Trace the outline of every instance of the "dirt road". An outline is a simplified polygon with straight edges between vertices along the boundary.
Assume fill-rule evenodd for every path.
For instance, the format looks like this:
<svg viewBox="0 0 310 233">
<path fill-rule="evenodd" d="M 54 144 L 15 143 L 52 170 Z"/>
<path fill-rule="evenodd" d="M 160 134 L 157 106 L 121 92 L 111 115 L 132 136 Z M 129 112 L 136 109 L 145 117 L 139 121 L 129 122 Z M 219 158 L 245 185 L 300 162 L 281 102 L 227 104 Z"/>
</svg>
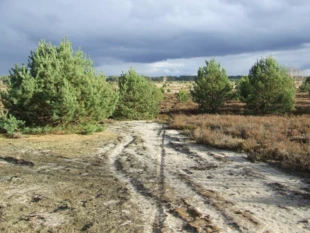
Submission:
<svg viewBox="0 0 310 233">
<path fill-rule="evenodd" d="M 252 163 L 247 160 L 245 154 L 217 150 L 196 144 L 185 136 L 174 130 L 166 129 L 164 125 L 151 122 L 144 122 L 119 122 L 109 126 L 108 131 L 118 134 L 119 144 L 106 147 L 102 152 L 108 157 L 112 173 L 128 188 L 132 202 L 138 207 L 144 224 L 141 228 L 141 232 L 251 232 L 255 233 L 264 232 L 310 232 L 310 185 L 300 178 L 284 173 L 264 163 Z"/>
<path fill-rule="evenodd" d="M 168 129 L 163 125 L 152 122 L 116 122 L 110 125 L 105 132 L 89 135 L 54 135 L 26 136 L 19 139 L 0 138 L 0 232 L 55 232 L 124 233 L 215 232 L 243 232 L 264 233 L 270 232 L 279 233 L 310 232 L 310 186 L 305 180 L 282 172 L 266 164 L 249 162 L 244 154 L 217 150 L 196 144 L 178 131 Z"/>
</svg>

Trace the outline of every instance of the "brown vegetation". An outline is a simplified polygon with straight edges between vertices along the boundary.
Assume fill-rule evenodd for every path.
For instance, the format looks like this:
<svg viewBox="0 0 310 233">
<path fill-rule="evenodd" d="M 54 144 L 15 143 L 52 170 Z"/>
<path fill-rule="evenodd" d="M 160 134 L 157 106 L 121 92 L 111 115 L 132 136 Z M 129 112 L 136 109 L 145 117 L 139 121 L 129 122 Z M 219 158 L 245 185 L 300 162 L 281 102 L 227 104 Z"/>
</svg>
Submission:
<svg viewBox="0 0 310 233">
<path fill-rule="evenodd" d="M 201 143 L 224 149 L 231 149 L 248 153 L 248 158 L 254 161 L 265 161 L 279 165 L 284 168 L 297 171 L 310 171 L 310 116 L 304 113 L 310 113 L 310 96 L 305 93 L 298 93 L 296 100 L 296 110 L 292 116 L 249 116 L 241 115 L 244 111 L 244 105 L 238 101 L 233 101 L 220 110 L 221 115 L 197 114 L 197 106 L 191 101 L 184 104 L 176 102 L 172 94 L 167 94 L 162 106 L 162 112 L 170 115 L 168 123 L 170 127 L 183 130 L 199 143 Z"/>
<path fill-rule="evenodd" d="M 310 95 L 307 93 L 297 93 L 296 98 L 296 104 L 295 108 L 296 108 L 295 114 L 299 115 L 302 114 L 310 114 Z"/>
<path fill-rule="evenodd" d="M 182 114 L 172 116 L 169 126 L 173 128 L 182 129 L 193 137 L 197 142 L 214 146 L 218 148 L 241 150 L 247 152 L 250 159 L 255 160 L 273 162 L 279 162 L 283 167 L 295 170 L 301 170 L 310 171 L 310 145 L 309 141 L 310 131 L 310 120 L 309 116 L 296 116 L 292 117 L 270 116 L 260 117 L 252 116 L 230 115 L 214 115 L 204 114 L 187 116 Z"/>
</svg>

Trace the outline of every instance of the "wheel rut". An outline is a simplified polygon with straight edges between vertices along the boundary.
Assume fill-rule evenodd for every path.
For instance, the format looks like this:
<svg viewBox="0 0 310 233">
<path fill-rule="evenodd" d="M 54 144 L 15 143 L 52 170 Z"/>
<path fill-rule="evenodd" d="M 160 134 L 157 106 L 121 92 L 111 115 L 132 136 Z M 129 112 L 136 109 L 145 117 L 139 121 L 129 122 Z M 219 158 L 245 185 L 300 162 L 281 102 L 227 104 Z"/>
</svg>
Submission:
<svg viewBox="0 0 310 233">
<path fill-rule="evenodd" d="M 107 152 L 111 167 L 116 176 L 130 191 L 130 199 L 139 206 L 145 223 L 143 232 L 161 233 L 176 232 L 256 232 L 261 233 L 270 232 L 294 232 L 293 222 L 300 232 L 306 232 L 309 227 L 307 223 L 310 213 L 309 209 L 303 207 L 306 205 L 310 206 L 310 201 L 305 199 L 299 200 L 293 196 L 284 195 L 277 191 L 267 183 L 294 182 L 294 190 L 288 194 L 302 193 L 303 197 L 307 195 L 308 185 L 294 177 L 287 176 L 264 165 L 252 164 L 241 155 L 232 152 L 216 150 L 197 145 L 191 142 L 177 131 L 168 129 L 163 125 L 150 122 L 136 122 L 117 123 L 107 129 L 118 134 L 120 142 L 111 150 Z"/>
<path fill-rule="evenodd" d="M 161 130 L 159 136 L 161 135 L 161 148 L 160 159 L 159 164 L 160 164 L 159 168 L 158 187 L 157 194 L 158 198 L 156 202 L 157 208 L 157 210 L 155 220 L 153 224 L 153 233 L 162 233 L 164 228 L 166 219 L 166 215 L 164 209 L 164 207 L 161 201 L 159 201 L 163 199 L 165 192 L 165 173 L 164 175 L 165 169 L 165 130 L 163 125 Z"/>
</svg>

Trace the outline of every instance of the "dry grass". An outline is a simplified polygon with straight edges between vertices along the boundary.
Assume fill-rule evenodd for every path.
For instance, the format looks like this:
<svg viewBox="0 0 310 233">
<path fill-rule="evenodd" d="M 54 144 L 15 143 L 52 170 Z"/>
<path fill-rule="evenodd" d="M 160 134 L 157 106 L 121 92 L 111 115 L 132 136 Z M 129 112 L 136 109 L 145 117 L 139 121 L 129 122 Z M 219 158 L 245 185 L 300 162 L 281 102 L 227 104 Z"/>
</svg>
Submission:
<svg viewBox="0 0 310 233">
<path fill-rule="evenodd" d="M 297 93 L 296 98 L 296 104 L 295 108 L 296 108 L 295 114 L 310 114 L 310 95 L 307 93 Z"/>
<path fill-rule="evenodd" d="M 182 81 L 170 81 L 165 83 L 163 82 L 155 82 L 155 85 L 159 88 L 163 88 L 165 90 L 166 94 L 167 92 L 172 94 L 178 93 L 178 92 L 181 88 L 188 91 L 191 89 L 194 83 L 195 82 L 189 81 L 186 82 Z M 169 89 L 169 92 L 168 91 Z"/>
<path fill-rule="evenodd" d="M 165 93 L 165 96 L 161 106 L 161 113 L 171 114 L 178 113 L 195 113 L 197 109 L 198 105 L 192 101 L 191 100 L 185 103 L 180 103 L 178 102 L 175 94 L 169 93 Z"/>
<path fill-rule="evenodd" d="M 248 116 L 242 115 L 244 111 L 244 104 L 238 101 L 233 101 L 229 103 L 219 111 L 220 115 L 199 114 L 197 111 L 197 105 L 191 101 L 185 104 L 177 103 L 176 99 L 173 94 L 166 94 L 162 107 L 162 118 L 167 119 L 170 127 L 183 130 L 188 134 L 194 138 L 197 142 L 224 149 L 230 149 L 247 152 L 249 158 L 255 161 L 265 161 L 277 164 L 284 168 L 299 171 L 310 171 L 310 116 L 306 114 L 310 112 L 310 96 L 306 93 L 298 93 L 296 97 L 296 111 L 290 116 Z"/>
<path fill-rule="evenodd" d="M 308 115 L 290 117 L 274 116 L 256 117 L 252 116 L 230 115 L 212 115 L 204 114 L 187 116 L 189 115 L 179 114 L 172 117 L 169 123 L 170 127 L 184 130 L 198 142 L 220 148 L 229 149 L 233 149 L 247 152 L 250 159 L 255 160 L 281 163 L 283 167 L 296 170 L 310 171 L 310 119 Z"/>
<path fill-rule="evenodd" d="M 139 232 L 141 221 L 136 207 L 129 201 L 130 194 L 125 186 L 114 177 L 110 170 L 105 151 L 118 142 L 117 135 L 104 132 L 91 135 L 55 135 L 33 136 L 14 139 L 0 138 L 1 158 L 12 157 L 20 160 L 31 161 L 35 166 L 28 166 L 7 162 L 0 158 L 0 232 Z M 125 225 L 129 219 L 134 222 L 132 226 Z"/>
</svg>

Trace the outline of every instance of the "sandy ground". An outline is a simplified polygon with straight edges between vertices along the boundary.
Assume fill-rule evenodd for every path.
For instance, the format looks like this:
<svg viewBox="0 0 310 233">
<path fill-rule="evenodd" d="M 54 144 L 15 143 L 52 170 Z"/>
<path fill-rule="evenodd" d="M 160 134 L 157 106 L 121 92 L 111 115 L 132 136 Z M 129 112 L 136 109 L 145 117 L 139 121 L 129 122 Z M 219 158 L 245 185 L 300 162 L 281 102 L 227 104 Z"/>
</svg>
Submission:
<svg viewBox="0 0 310 233">
<path fill-rule="evenodd" d="M 310 232 L 310 188 L 308 183 L 300 178 L 283 172 L 264 163 L 252 163 L 247 160 L 245 154 L 223 151 L 198 145 L 185 136 L 174 130 L 167 129 L 162 125 L 155 123 L 141 122 L 121 122 L 109 127 L 108 130 L 117 134 L 121 143 L 108 152 L 109 162 L 114 173 L 128 188 L 132 194 L 133 201 L 143 212 L 144 232 L 288 232 Z"/>
<path fill-rule="evenodd" d="M 169 129 L 164 125 L 152 122 L 139 121 L 117 122 L 110 125 L 105 132 L 89 136 L 73 135 L 58 135 L 34 136 L 18 139 L 0 139 L 0 232 L 136 232 L 141 233 L 200 232 L 211 232 L 296 233 L 310 232 L 310 185 L 302 178 L 288 174 L 264 163 L 252 163 L 247 160 L 245 154 L 219 150 L 196 144 L 178 131 Z"/>
</svg>

